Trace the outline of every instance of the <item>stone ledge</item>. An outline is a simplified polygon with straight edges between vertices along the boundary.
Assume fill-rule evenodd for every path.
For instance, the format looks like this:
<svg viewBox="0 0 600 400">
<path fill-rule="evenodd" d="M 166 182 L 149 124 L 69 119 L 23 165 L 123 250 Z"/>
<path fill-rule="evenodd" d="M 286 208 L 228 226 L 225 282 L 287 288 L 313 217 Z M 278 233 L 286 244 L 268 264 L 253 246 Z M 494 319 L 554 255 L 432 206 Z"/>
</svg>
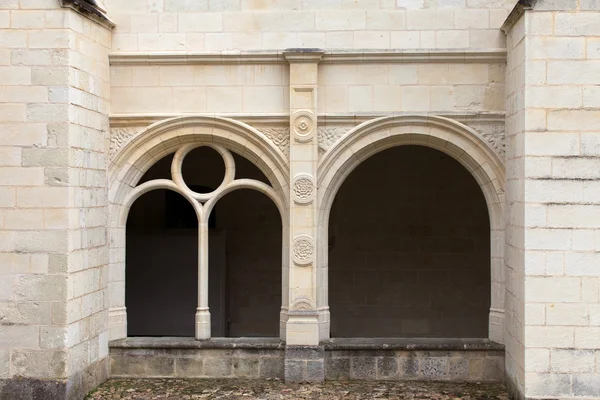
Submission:
<svg viewBox="0 0 600 400">
<path fill-rule="evenodd" d="M 129 338 L 111 341 L 108 348 L 139 349 L 268 349 L 281 350 L 285 349 L 285 343 L 278 338 L 215 338 L 207 340 L 199 341 L 194 338 L 180 337 L 133 337 Z"/>
<path fill-rule="evenodd" d="M 367 338 L 334 338 L 322 343 L 326 350 L 414 350 L 437 351 L 474 351 L 491 350 L 504 351 L 504 345 L 490 341 L 489 339 L 476 339 L 434 338 L 375 338 L 371 339 Z"/>
</svg>

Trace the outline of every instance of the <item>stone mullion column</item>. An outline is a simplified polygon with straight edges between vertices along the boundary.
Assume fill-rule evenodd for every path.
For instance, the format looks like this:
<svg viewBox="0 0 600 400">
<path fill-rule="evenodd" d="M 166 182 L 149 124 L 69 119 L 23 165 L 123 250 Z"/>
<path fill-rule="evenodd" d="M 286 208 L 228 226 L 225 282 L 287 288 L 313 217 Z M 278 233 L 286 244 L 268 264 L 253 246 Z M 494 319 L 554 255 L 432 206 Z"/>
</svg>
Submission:
<svg viewBox="0 0 600 400">
<path fill-rule="evenodd" d="M 324 52 L 312 50 L 293 50 L 283 53 L 290 64 L 290 205 L 290 236 L 289 303 L 288 320 L 286 326 L 286 381 L 320 381 L 324 379 L 324 370 L 323 349 L 319 346 L 319 321 L 317 309 L 317 221 L 318 211 L 316 199 L 316 179 L 318 155 L 317 124 L 316 110 L 317 104 L 318 64 Z"/>
</svg>

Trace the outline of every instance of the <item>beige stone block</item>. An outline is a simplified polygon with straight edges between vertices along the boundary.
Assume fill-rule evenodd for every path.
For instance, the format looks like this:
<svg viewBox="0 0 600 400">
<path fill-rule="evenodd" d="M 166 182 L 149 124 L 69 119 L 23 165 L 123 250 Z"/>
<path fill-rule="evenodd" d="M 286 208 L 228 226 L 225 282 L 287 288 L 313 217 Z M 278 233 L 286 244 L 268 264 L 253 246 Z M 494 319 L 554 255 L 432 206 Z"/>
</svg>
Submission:
<svg viewBox="0 0 600 400">
<path fill-rule="evenodd" d="M 262 48 L 276 49 L 289 48 L 297 47 L 298 39 L 298 33 L 274 32 L 267 32 L 262 34 Z"/>
<path fill-rule="evenodd" d="M 30 68 L 18 66 L 12 67 L 8 67 L 2 66 L 0 69 L 0 85 L 31 85 L 31 72 Z"/>
<path fill-rule="evenodd" d="M 366 112 L 373 111 L 373 86 L 350 86 L 348 92 L 349 98 L 348 103 L 350 112 Z"/>
<path fill-rule="evenodd" d="M 373 87 L 374 111 L 382 111 L 397 112 L 401 111 L 401 90 L 400 86 L 381 86 L 377 85 Z"/>
<path fill-rule="evenodd" d="M 69 34 L 69 30 L 41 30 L 39 31 L 30 31 L 28 34 L 28 46 L 31 48 L 69 48 L 70 41 Z"/>
<path fill-rule="evenodd" d="M 341 0 L 341 5 L 343 9 L 357 9 L 372 10 L 380 9 L 379 0 Z"/>
<path fill-rule="evenodd" d="M 435 31 L 420 31 L 420 47 L 423 48 L 428 49 L 432 49 L 436 47 L 435 44 Z"/>
<path fill-rule="evenodd" d="M 469 30 L 469 47 L 472 49 L 503 48 L 506 48 L 506 36 L 500 30 L 494 29 L 490 29 L 486 30 Z"/>
<path fill-rule="evenodd" d="M 138 44 L 137 42 L 138 50 L 147 51 L 181 51 L 186 49 L 187 42 L 185 33 L 141 33 L 137 35 Z"/>
<path fill-rule="evenodd" d="M 26 108 L 26 120 L 29 122 L 62 122 L 68 120 L 68 104 L 51 104 L 35 103 L 33 104 L 28 104 Z"/>
<path fill-rule="evenodd" d="M 570 230 L 552 229 L 529 229 L 526 234 L 525 239 L 525 248 L 533 250 L 569 250 L 572 246 L 572 233 Z"/>
<path fill-rule="evenodd" d="M 223 30 L 223 24 L 222 15 L 218 13 L 203 14 L 193 13 L 186 13 L 178 15 L 178 28 L 179 32 L 219 32 Z"/>
<path fill-rule="evenodd" d="M 160 86 L 194 86 L 194 66 L 163 66 L 158 69 L 160 80 Z M 148 73 L 148 78 L 155 75 L 156 71 L 157 70 L 153 69 L 147 72 L 153 71 L 149 75 Z"/>
<path fill-rule="evenodd" d="M 589 156 L 592 155 L 600 155 L 600 133 L 592 132 L 587 133 L 582 133 L 580 138 L 581 144 L 581 154 Z"/>
<path fill-rule="evenodd" d="M 65 187 L 23 187 L 17 189 L 17 206 L 24 208 L 39 208 L 62 207 L 67 207 L 69 204 L 69 188 Z M 41 179 L 31 179 L 29 185 L 42 184 L 43 182 L 43 172 L 38 168 L 20 168 L 20 175 L 24 174 L 28 171 L 33 170 L 34 173 L 42 173 L 42 183 L 38 183 Z"/>
<path fill-rule="evenodd" d="M 538 325 L 542 326 L 546 324 L 546 320 L 545 316 L 546 314 L 546 307 L 544 304 L 532 303 L 534 304 L 525 304 L 525 319 L 528 325 Z"/>
<path fill-rule="evenodd" d="M 584 86 L 583 89 L 583 108 L 591 107 L 598 108 L 600 107 L 600 86 Z"/>
<path fill-rule="evenodd" d="M 25 122 L 25 104 L 0 104 L 0 120 L 8 122 Z"/>
<path fill-rule="evenodd" d="M 489 12 L 489 27 L 492 29 L 500 29 L 502 25 L 503 25 L 507 18 L 509 13 L 509 10 L 505 9 L 490 9 Z"/>
<path fill-rule="evenodd" d="M 574 328 L 571 327 L 525 326 L 525 341 L 524 345 L 528 348 L 567 347 L 572 347 L 574 342 Z"/>
<path fill-rule="evenodd" d="M 454 110 L 454 86 L 431 86 L 431 111 L 447 111 Z"/>
<path fill-rule="evenodd" d="M 323 10 L 316 13 L 315 18 L 315 28 L 318 30 L 326 30 L 324 31 L 334 30 L 338 31 L 343 30 L 360 30 L 366 28 L 366 11 L 350 11 L 328 10 Z"/>
<path fill-rule="evenodd" d="M 11 27 L 15 29 L 43 29 L 45 26 L 45 11 L 21 11 L 19 12 L 13 12 L 11 16 Z"/>
<path fill-rule="evenodd" d="M 11 353 L 12 364 L 14 373 L 24 377 L 37 377 L 44 376 L 50 378 L 66 378 L 66 351 L 60 351 L 49 350 L 45 351 L 20 350 Z"/>
<path fill-rule="evenodd" d="M 423 9 L 425 6 L 425 0 L 396 0 L 396 7 L 400 8 L 401 9 Z"/>
<path fill-rule="evenodd" d="M 553 349 L 550 356 L 551 362 L 551 369 L 553 372 L 566 373 L 589 373 L 595 371 L 596 361 L 596 355 L 594 351 L 588 350 L 558 349 Z"/>
<path fill-rule="evenodd" d="M 270 86 L 248 86 L 243 88 L 243 108 L 244 112 L 259 112 L 263 113 L 268 112 L 283 112 L 290 107 L 285 107 L 286 102 L 284 100 L 284 91 L 282 87 Z"/>
<path fill-rule="evenodd" d="M 582 131 L 589 130 L 593 130 L 597 128 L 596 123 L 600 117 L 600 111 L 594 110 L 550 110 L 547 115 L 548 127 L 549 130 L 578 130 Z"/>
<path fill-rule="evenodd" d="M 340 31 L 342 32 L 325 32 L 325 47 L 335 49 L 342 49 L 353 48 L 354 44 L 354 37 L 353 32 L 346 32 Z"/>
<path fill-rule="evenodd" d="M 400 11 L 378 10 L 376 11 L 367 11 L 366 29 L 371 30 L 383 30 L 396 31 L 405 29 L 406 23 L 406 15 L 405 11 Z"/>
<path fill-rule="evenodd" d="M 581 283 L 579 278 L 567 277 L 528 277 L 526 284 L 526 295 L 529 302 L 576 302 L 580 301 Z"/>
<path fill-rule="evenodd" d="M 589 325 L 589 304 L 563 304 L 557 303 L 548 305 L 547 310 L 546 308 L 547 325 L 562 326 L 585 326 Z"/>
<path fill-rule="evenodd" d="M 600 61 L 550 61 L 548 64 L 548 83 L 553 84 L 589 84 L 594 85 L 597 81 L 597 77 L 600 72 Z"/>
<path fill-rule="evenodd" d="M 133 86 L 157 86 L 162 83 L 161 80 L 162 76 L 161 75 L 166 73 L 163 71 L 169 72 L 173 68 L 179 68 L 175 66 L 164 67 L 152 66 L 137 66 L 133 68 L 132 75 L 132 82 Z M 187 77 L 183 77 L 184 81 Z"/>
<path fill-rule="evenodd" d="M 408 30 L 424 30 L 437 29 L 441 30 L 454 28 L 454 10 L 436 9 L 426 9 L 424 10 L 410 10 L 406 11 L 407 27 Z"/>
<path fill-rule="evenodd" d="M 141 14 L 137 15 L 135 14 L 130 16 L 130 33 L 154 33 L 158 32 L 158 15 L 154 14 Z"/>
<path fill-rule="evenodd" d="M 27 47 L 27 31 L 21 30 L 2 30 L 0 33 L 0 48 L 23 48 Z"/>
<path fill-rule="evenodd" d="M 113 88 L 111 95 L 112 100 L 111 105 L 111 112 L 118 113 L 153 112 L 160 113 L 171 112 L 173 108 L 172 88 L 158 88 L 141 87 L 139 88 Z"/>
<path fill-rule="evenodd" d="M 413 64 L 387 64 L 387 80 L 389 84 L 394 85 L 412 85 L 418 83 L 418 66 Z"/>
<path fill-rule="evenodd" d="M 477 109 L 481 107 L 483 99 L 484 92 L 484 88 L 482 86 L 468 85 L 463 85 L 459 86 L 456 86 L 454 91 L 455 97 L 454 101 L 457 108 L 466 109 Z"/>
<path fill-rule="evenodd" d="M 14 147 L 0 147 L 0 166 L 21 166 L 21 149 Z"/>
<path fill-rule="evenodd" d="M 560 36 L 600 36 L 600 13 L 557 13 L 555 19 L 554 34 Z"/>
<path fill-rule="evenodd" d="M 326 86 L 324 94 L 325 94 L 325 102 L 320 101 L 320 104 L 324 104 L 325 108 L 324 111 L 329 112 L 349 112 L 348 93 L 348 86 Z"/>
<path fill-rule="evenodd" d="M 174 14 L 160 13 L 158 16 L 158 32 L 173 33 L 178 32 L 178 14 Z"/>
<path fill-rule="evenodd" d="M 587 58 L 590 59 L 600 59 L 600 39 L 592 38 L 587 37 Z"/>
<path fill-rule="evenodd" d="M 449 78 L 449 68 L 448 64 L 418 64 L 418 84 L 425 85 L 448 84 Z"/>
<path fill-rule="evenodd" d="M 131 51 L 138 50 L 138 35 L 134 34 L 126 33 L 128 34 L 116 34 L 112 35 L 112 49 L 116 51 Z"/>
<path fill-rule="evenodd" d="M 462 48 L 469 47 L 469 30 L 442 30 L 435 32 L 435 48 Z"/>
<path fill-rule="evenodd" d="M 354 48 L 390 48 L 390 33 L 382 31 L 354 31 Z"/>
<path fill-rule="evenodd" d="M 490 79 L 488 74 L 489 72 L 489 66 L 485 64 L 450 64 L 448 67 L 448 79 L 451 84 L 486 84 Z"/>
<path fill-rule="evenodd" d="M 590 305 L 590 325 L 595 326 L 600 326 L 600 304 L 594 304 Z"/>
<path fill-rule="evenodd" d="M 207 87 L 207 110 L 210 112 L 239 112 L 243 111 L 243 92 L 241 87 Z"/>
<path fill-rule="evenodd" d="M 528 133 L 527 132 L 525 150 L 527 154 L 536 155 L 563 155 L 561 156 L 578 155 L 580 152 L 580 144 L 579 135 L 563 132 L 551 132 L 541 133 L 532 132 Z"/>
<path fill-rule="evenodd" d="M 390 47 L 393 48 L 405 49 L 418 48 L 420 44 L 420 31 L 392 31 L 390 34 Z"/>
<path fill-rule="evenodd" d="M 547 372 L 550 367 L 550 351 L 547 349 L 527 349 L 525 353 L 525 371 L 530 372 Z"/>
<path fill-rule="evenodd" d="M 542 37 L 528 37 L 528 57 L 535 59 L 580 59 L 584 58 L 586 45 L 585 38 L 575 38 L 553 37 L 546 36 Z"/>
<path fill-rule="evenodd" d="M 173 89 L 173 111 L 177 113 L 180 112 L 184 113 L 205 112 L 207 108 L 206 105 L 206 88 L 202 87 L 177 87 Z"/>
<path fill-rule="evenodd" d="M 33 85 L 46 86 L 64 86 L 68 85 L 69 81 L 69 69 L 61 66 L 62 67 L 35 67 L 31 69 L 31 81 Z"/>
<path fill-rule="evenodd" d="M 36 326 L 10 325 L 0 325 L 0 334 L 3 339 L 3 347 L 7 347 L 13 349 L 39 349 L 39 328 Z"/>
<path fill-rule="evenodd" d="M 164 10 L 167 12 L 179 12 L 190 13 L 203 12 L 208 11 L 208 0 L 164 0 Z"/>
<path fill-rule="evenodd" d="M 402 106 L 403 111 L 429 111 L 431 103 L 430 92 L 430 86 L 404 86 L 401 88 Z"/>
<path fill-rule="evenodd" d="M 489 11 L 484 9 L 466 9 L 454 13 L 454 29 L 485 29 L 489 28 L 489 23 L 490 19 L 489 15 Z"/>
<path fill-rule="evenodd" d="M 600 217 L 596 217 L 595 215 L 589 215 L 586 219 L 586 214 L 588 213 L 597 211 L 597 206 L 593 205 L 553 205 L 548 208 L 548 223 L 554 227 L 569 228 L 573 227 L 584 228 L 595 228 L 600 227 Z"/>
<path fill-rule="evenodd" d="M 43 214 L 41 210 L 7 210 L 5 213 L 5 229 L 19 230 L 38 229 L 44 229 Z"/>
<path fill-rule="evenodd" d="M 600 253 L 576 252 L 566 254 L 565 262 L 565 269 L 566 273 L 572 276 L 588 276 L 592 277 L 596 276 L 600 276 L 597 266 L 600 259 Z"/>
<path fill-rule="evenodd" d="M 577 327 L 575 330 L 575 348 L 584 349 L 600 349 L 600 328 L 596 327 Z"/>
<path fill-rule="evenodd" d="M 326 33 L 322 32 L 310 32 L 304 33 L 300 32 L 298 35 L 298 46 L 305 48 L 324 48 L 326 39 Z M 257 48 L 261 46 L 259 44 L 252 46 L 245 46 L 251 48 Z"/>
</svg>

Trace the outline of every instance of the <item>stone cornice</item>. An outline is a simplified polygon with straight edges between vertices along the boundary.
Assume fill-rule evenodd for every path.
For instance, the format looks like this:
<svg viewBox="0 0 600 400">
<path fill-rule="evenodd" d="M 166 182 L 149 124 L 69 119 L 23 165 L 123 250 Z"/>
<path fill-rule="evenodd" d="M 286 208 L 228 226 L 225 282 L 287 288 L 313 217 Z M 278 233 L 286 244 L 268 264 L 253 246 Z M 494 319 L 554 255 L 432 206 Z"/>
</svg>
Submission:
<svg viewBox="0 0 600 400">
<path fill-rule="evenodd" d="M 318 115 L 318 125 L 322 126 L 329 125 L 350 125 L 355 126 L 364 122 L 385 116 L 414 115 L 414 113 L 365 113 L 357 114 L 324 114 Z M 134 126 L 147 126 L 157 122 L 182 115 L 176 114 L 115 114 L 110 116 L 110 124 L 111 128 L 116 128 Z M 485 123 L 501 123 L 505 121 L 505 112 L 482 112 L 464 113 L 433 112 L 421 114 L 439 116 L 452 119 L 464 123 L 474 122 Z M 222 114 L 219 116 L 224 116 L 251 125 L 289 125 L 289 114 L 234 114 L 228 115 Z M 218 116 L 213 114 L 207 114 L 206 116 L 213 117 Z"/>
<path fill-rule="evenodd" d="M 94 0 L 60 0 L 61 7 L 70 8 L 79 13 L 106 27 L 106 28 L 111 29 L 117 25 L 106 15 L 106 10 L 100 3 Z"/>
<path fill-rule="evenodd" d="M 510 31 L 517 21 L 522 17 L 526 10 L 532 9 L 532 4 L 533 0 L 520 0 L 515 6 L 501 27 L 501 29 L 506 35 Z"/>
<path fill-rule="evenodd" d="M 183 65 L 206 64 L 281 64 L 291 62 L 313 62 L 346 64 L 351 63 L 377 63 L 382 62 L 393 63 L 506 63 L 506 49 L 478 50 L 346 50 L 333 50 L 321 51 L 317 49 L 306 49 L 310 51 L 303 52 L 297 51 L 231 51 L 195 53 L 175 52 L 131 53 L 119 52 L 110 54 L 110 64 L 115 66 L 126 65 Z"/>
</svg>

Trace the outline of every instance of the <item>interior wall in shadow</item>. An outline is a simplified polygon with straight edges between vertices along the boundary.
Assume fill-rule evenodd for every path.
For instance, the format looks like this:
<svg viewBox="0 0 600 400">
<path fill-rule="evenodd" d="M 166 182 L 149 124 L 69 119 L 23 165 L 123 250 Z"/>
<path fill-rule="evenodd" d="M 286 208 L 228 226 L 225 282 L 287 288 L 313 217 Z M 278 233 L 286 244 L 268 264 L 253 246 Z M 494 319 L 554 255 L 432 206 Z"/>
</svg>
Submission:
<svg viewBox="0 0 600 400">
<path fill-rule="evenodd" d="M 329 297 L 331 316 L 331 333 L 333 337 L 487 337 L 490 296 L 490 228 L 487 207 L 483 194 L 475 180 L 466 169 L 451 157 L 433 149 L 417 146 L 402 146 L 386 150 L 366 160 L 349 175 L 337 194 L 331 212 L 329 224 Z"/>
</svg>

